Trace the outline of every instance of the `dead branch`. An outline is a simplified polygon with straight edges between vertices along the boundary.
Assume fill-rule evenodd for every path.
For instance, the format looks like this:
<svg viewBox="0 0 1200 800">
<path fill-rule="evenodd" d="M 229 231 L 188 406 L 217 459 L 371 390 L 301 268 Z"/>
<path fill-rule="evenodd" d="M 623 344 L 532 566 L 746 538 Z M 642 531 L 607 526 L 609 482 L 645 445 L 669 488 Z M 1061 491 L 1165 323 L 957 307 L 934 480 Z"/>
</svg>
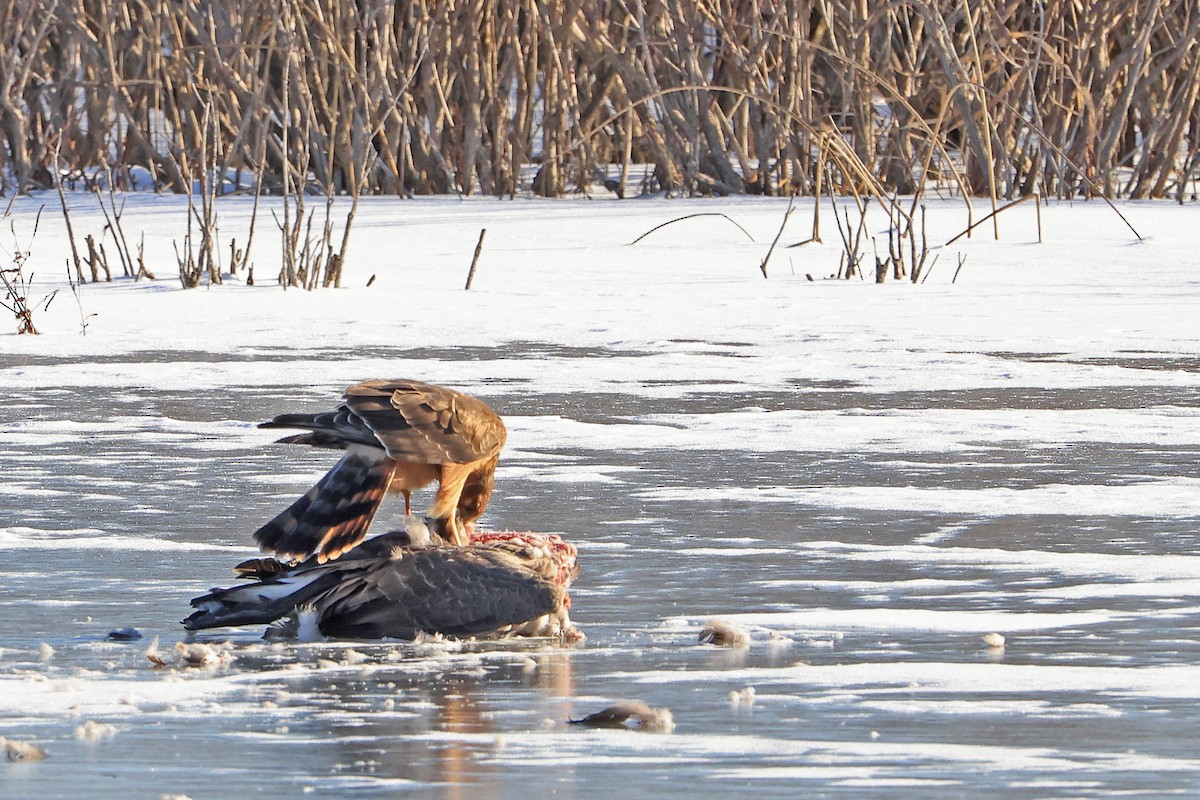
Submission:
<svg viewBox="0 0 1200 800">
<path fill-rule="evenodd" d="M 486 232 L 486 228 L 481 230 L 468 273 L 465 285 L 463 290 L 470 290 L 476 271 L 477 266 L 481 253 Z"/>
</svg>

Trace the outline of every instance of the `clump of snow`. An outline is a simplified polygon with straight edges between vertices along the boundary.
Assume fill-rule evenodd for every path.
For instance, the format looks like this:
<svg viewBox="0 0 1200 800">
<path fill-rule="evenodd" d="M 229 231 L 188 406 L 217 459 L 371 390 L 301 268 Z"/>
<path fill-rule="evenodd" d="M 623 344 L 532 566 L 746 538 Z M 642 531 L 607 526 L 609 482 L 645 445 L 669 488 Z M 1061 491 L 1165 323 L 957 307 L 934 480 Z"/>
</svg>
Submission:
<svg viewBox="0 0 1200 800">
<path fill-rule="evenodd" d="M 995 632 L 991 632 L 981 636 L 981 641 L 988 647 L 994 649 L 1001 649 L 1005 647 L 1006 639 L 1002 634 Z"/>
<path fill-rule="evenodd" d="M 111 738 L 116 735 L 118 730 L 116 726 L 108 723 L 98 723 L 92 720 L 88 720 L 76 727 L 74 733 L 76 738 L 81 740 L 95 742 Z"/>
<path fill-rule="evenodd" d="M 369 656 L 362 652 L 352 649 L 348 649 L 342 654 L 341 664 L 348 666 L 363 664 L 369 660 Z"/>
</svg>

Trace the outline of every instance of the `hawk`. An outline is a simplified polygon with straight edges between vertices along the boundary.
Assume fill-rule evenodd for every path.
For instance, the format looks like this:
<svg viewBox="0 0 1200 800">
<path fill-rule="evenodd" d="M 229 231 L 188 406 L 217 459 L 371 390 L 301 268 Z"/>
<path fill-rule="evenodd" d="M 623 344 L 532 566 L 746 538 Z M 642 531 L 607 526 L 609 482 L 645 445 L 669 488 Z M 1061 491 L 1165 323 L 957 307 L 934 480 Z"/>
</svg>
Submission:
<svg viewBox="0 0 1200 800">
<path fill-rule="evenodd" d="M 437 481 L 439 488 L 426 517 L 437 535 L 450 544 L 466 545 L 474 520 L 482 515 L 491 496 L 498 457 L 506 439 L 506 428 L 498 415 L 484 402 L 454 390 L 412 380 L 370 380 L 347 388 L 343 404 L 333 411 L 315 414 L 283 414 L 258 426 L 262 428 L 300 428 L 308 432 L 285 437 L 278 442 L 344 449 L 346 453 L 322 479 L 292 505 L 254 533 L 254 537 L 263 550 L 287 559 L 302 560 L 315 553 L 320 563 L 337 557 L 361 542 L 385 495 L 390 491 L 405 496 L 406 513 L 411 513 L 411 492 Z"/>
<path fill-rule="evenodd" d="M 190 602 L 197 610 L 182 623 L 189 630 L 235 625 L 267 624 L 289 617 L 288 623 L 268 631 L 310 640 L 325 636 L 364 639 L 391 638 L 411 640 L 423 633 L 454 637 L 502 638 L 510 636 L 556 636 L 573 641 L 584 637 L 569 621 L 569 583 L 578 573 L 576 548 L 555 535 L 545 536 L 528 533 L 475 533 L 464 547 L 416 543 L 407 529 L 373 537 L 334 561 L 322 562 L 315 556 L 298 565 L 288 566 L 271 559 L 252 559 L 235 570 L 256 582 L 229 588 L 216 588 Z"/>
</svg>

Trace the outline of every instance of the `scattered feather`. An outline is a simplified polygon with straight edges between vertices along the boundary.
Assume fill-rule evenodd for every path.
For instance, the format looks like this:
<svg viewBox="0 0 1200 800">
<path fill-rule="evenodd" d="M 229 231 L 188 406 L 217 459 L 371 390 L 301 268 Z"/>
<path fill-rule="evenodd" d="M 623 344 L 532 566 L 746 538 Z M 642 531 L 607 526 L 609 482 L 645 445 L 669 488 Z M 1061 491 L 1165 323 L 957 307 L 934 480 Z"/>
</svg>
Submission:
<svg viewBox="0 0 1200 800">
<path fill-rule="evenodd" d="M 228 646 L 215 646 L 204 643 L 190 642 L 177 642 L 174 649 L 177 657 L 177 663 L 184 666 L 199 668 L 216 668 L 228 665 L 233 660 L 233 656 Z"/>
<path fill-rule="evenodd" d="M 698 641 L 703 644 L 710 644 L 728 647 L 748 647 L 750 643 L 750 635 L 744 628 L 719 619 L 710 619 L 704 623 L 699 634 Z"/>
<path fill-rule="evenodd" d="M 47 752 L 33 743 L 0 737 L 0 746 L 4 749 L 7 760 L 12 762 L 25 761 L 39 761 L 47 757 Z"/>
<path fill-rule="evenodd" d="M 159 639 L 157 636 L 152 640 L 145 653 L 147 659 L 157 668 L 167 667 L 168 663 L 162 656 L 158 649 Z"/>
<path fill-rule="evenodd" d="M 652 732 L 670 733 L 675 727 L 672 712 L 667 708 L 652 708 L 642 701 L 622 701 L 580 719 L 569 719 L 567 723 L 602 728 L 631 728 Z M 625 724 L 632 721 L 632 727 Z"/>
<path fill-rule="evenodd" d="M 207 644 L 191 642 L 177 642 L 174 649 L 181 663 L 191 666 L 201 667 L 212 665 L 220 661 L 221 657 L 219 650 Z"/>
</svg>

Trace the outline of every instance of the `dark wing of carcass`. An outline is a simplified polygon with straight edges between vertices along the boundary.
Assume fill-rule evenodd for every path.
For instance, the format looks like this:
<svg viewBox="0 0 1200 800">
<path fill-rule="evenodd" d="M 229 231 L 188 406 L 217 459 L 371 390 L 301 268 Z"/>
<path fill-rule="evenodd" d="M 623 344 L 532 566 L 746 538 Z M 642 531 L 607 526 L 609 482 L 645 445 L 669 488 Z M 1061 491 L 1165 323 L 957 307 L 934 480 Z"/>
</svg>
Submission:
<svg viewBox="0 0 1200 800">
<path fill-rule="evenodd" d="M 390 557 L 378 560 L 374 566 L 341 583 L 312 601 L 320 616 L 320 628 L 325 635 L 353 638 L 392 638 L 411 639 L 419 633 L 440 633 L 455 637 L 486 636 L 551 613 L 562 607 L 563 591 L 525 566 L 520 557 L 504 550 L 482 547 L 458 548 L 421 548 L 395 551 Z"/>
</svg>

